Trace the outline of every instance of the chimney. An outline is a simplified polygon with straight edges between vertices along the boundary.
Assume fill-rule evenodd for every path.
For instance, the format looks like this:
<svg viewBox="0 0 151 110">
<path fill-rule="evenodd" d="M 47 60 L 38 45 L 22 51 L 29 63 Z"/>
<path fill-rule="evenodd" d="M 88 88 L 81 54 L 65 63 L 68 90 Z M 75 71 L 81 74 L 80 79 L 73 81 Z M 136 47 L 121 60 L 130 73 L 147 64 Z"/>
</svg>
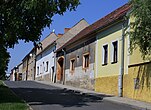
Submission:
<svg viewBox="0 0 151 110">
<path fill-rule="evenodd" d="M 60 33 L 58 34 L 58 38 L 62 37 L 64 35 Z"/>
<path fill-rule="evenodd" d="M 64 28 L 64 33 L 65 33 L 71 29 L 69 28 Z"/>
</svg>

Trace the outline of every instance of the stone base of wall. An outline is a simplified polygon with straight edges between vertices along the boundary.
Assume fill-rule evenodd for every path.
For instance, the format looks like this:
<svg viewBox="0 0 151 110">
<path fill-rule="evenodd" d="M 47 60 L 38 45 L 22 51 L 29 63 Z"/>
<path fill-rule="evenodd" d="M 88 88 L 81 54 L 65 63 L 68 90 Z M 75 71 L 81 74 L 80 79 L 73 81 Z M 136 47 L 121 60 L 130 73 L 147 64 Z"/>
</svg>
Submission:
<svg viewBox="0 0 151 110">
<path fill-rule="evenodd" d="M 123 96 L 126 97 L 131 98 L 137 100 L 145 101 L 147 102 L 151 102 L 151 63 L 148 64 L 136 65 L 134 65 L 129 67 L 129 74 L 125 75 L 124 78 L 124 83 L 123 83 L 124 85 L 123 94 L 124 92 Z"/>
<path fill-rule="evenodd" d="M 82 88 L 90 90 L 94 90 L 94 81 L 95 83 L 94 79 L 90 79 L 86 77 L 84 78 L 74 80 L 66 81 L 66 85 L 72 86 L 75 87 Z"/>
<path fill-rule="evenodd" d="M 118 76 L 111 76 L 109 77 L 105 77 L 97 78 L 95 81 L 95 91 L 108 94 L 114 95 L 118 95 Z"/>
<path fill-rule="evenodd" d="M 36 80 L 41 81 L 51 81 L 50 74 L 45 74 L 47 75 L 43 75 L 39 77 L 36 77 Z"/>
</svg>

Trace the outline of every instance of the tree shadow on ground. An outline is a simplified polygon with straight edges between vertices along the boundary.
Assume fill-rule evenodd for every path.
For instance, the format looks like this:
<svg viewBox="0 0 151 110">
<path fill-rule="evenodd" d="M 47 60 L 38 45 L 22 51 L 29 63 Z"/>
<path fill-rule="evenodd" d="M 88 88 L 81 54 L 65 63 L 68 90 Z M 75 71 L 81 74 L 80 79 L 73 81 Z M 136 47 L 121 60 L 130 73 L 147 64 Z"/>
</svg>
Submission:
<svg viewBox="0 0 151 110">
<path fill-rule="evenodd" d="M 109 96 L 103 95 L 99 95 L 86 93 L 82 93 L 79 91 L 69 90 L 65 88 L 64 89 L 60 88 L 53 88 L 53 89 L 49 87 L 50 88 L 34 88 L 28 87 L 30 88 L 11 88 L 17 95 L 23 99 L 32 106 L 37 105 L 60 105 L 64 107 L 71 107 L 75 106 L 76 107 L 89 106 L 88 102 L 89 103 L 97 102 L 101 103 L 103 99 L 103 97 L 111 97 Z"/>
<path fill-rule="evenodd" d="M 5 103 L 25 103 L 11 91 L 10 90 L 7 86 L 1 85 L 0 86 L 0 104 Z"/>
</svg>

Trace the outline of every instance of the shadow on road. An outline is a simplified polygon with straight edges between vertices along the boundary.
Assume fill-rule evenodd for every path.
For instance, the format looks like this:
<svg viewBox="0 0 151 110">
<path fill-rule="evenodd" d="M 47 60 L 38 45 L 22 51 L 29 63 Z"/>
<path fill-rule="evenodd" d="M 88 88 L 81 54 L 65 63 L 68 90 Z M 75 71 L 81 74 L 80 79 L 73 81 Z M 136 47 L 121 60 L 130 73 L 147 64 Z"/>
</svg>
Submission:
<svg viewBox="0 0 151 110">
<path fill-rule="evenodd" d="M 72 106 L 78 107 L 85 106 L 89 106 L 88 103 L 91 102 L 100 102 L 104 99 L 102 98 L 107 96 L 101 95 L 95 95 L 91 94 L 91 95 L 85 93 L 81 93 L 76 91 L 64 89 L 47 89 L 41 88 L 43 89 L 37 88 L 11 88 L 14 92 L 22 98 L 28 103 L 32 106 L 33 105 L 50 105 L 55 104 L 60 105 L 64 107 L 74 107 Z"/>
</svg>

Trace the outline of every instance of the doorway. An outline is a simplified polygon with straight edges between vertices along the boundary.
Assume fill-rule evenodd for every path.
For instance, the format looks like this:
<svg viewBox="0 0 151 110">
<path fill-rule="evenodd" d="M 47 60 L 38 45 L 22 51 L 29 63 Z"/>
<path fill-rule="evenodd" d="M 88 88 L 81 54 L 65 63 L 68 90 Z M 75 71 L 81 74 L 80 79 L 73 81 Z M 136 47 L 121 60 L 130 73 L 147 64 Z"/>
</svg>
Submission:
<svg viewBox="0 0 151 110">
<path fill-rule="evenodd" d="M 58 59 L 57 66 L 57 80 L 60 81 L 61 84 L 63 81 L 64 73 L 63 69 L 64 71 L 64 58 L 62 57 Z"/>
</svg>

